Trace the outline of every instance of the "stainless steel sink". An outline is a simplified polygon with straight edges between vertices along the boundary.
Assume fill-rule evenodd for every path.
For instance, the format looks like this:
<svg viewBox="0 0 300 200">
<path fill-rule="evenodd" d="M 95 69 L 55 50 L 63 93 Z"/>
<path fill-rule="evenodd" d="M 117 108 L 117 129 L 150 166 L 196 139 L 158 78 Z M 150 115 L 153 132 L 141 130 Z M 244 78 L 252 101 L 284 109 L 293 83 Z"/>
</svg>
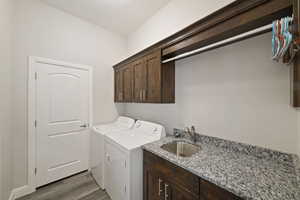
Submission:
<svg viewBox="0 0 300 200">
<path fill-rule="evenodd" d="M 161 146 L 161 148 L 169 152 L 181 157 L 190 157 L 195 154 L 199 152 L 201 149 L 201 147 L 197 145 L 192 144 L 184 141 L 173 141 L 175 142 L 168 143 Z"/>
</svg>

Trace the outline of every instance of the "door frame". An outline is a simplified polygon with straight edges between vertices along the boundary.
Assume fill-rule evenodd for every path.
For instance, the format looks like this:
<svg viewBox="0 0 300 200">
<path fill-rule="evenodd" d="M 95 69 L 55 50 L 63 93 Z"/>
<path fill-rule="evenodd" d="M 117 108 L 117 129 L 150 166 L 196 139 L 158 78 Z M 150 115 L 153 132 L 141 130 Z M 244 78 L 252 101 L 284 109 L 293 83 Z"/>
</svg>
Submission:
<svg viewBox="0 0 300 200">
<path fill-rule="evenodd" d="M 75 64 L 41 57 L 29 56 L 28 63 L 28 86 L 27 90 L 28 96 L 28 104 L 27 110 L 28 114 L 27 123 L 27 132 L 28 137 L 27 144 L 27 165 L 28 169 L 27 170 L 27 185 L 29 194 L 36 191 L 36 175 L 35 173 L 37 161 L 36 154 L 37 154 L 36 143 L 37 142 L 36 137 L 36 124 L 35 126 L 36 115 L 36 66 L 37 63 L 49 64 L 58 66 L 62 66 L 75 69 L 85 70 L 89 72 L 89 128 L 91 128 L 93 123 L 93 67 L 85 65 Z"/>
</svg>

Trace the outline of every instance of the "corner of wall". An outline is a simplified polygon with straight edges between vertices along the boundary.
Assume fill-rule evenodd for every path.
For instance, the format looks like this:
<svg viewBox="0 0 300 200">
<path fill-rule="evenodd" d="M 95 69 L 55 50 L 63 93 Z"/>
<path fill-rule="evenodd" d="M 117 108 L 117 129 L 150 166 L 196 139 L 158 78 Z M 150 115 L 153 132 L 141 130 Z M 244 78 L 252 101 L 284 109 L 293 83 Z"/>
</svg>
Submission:
<svg viewBox="0 0 300 200">
<path fill-rule="evenodd" d="M 0 50 L 0 66 L 1 64 L 0 73 L 1 77 L 0 79 L 1 91 L 1 95 L 2 99 L 0 105 L 1 112 L 0 115 L 0 123 L 1 125 L 0 130 L 1 134 L 0 143 L 0 174 L 0 199 L 6 200 L 12 198 L 13 181 L 12 176 L 13 172 L 12 171 L 13 166 L 12 155 L 12 148 L 13 140 L 12 142 L 11 119 L 11 107 L 12 109 L 11 100 L 11 91 L 12 54 L 11 56 L 12 50 L 12 29 L 14 2 L 16 1 L 8 0 L 3 0 L 0 4 L 0 22 L 1 26 L 0 33 L 1 36 L 0 41 L 1 45 Z"/>
</svg>

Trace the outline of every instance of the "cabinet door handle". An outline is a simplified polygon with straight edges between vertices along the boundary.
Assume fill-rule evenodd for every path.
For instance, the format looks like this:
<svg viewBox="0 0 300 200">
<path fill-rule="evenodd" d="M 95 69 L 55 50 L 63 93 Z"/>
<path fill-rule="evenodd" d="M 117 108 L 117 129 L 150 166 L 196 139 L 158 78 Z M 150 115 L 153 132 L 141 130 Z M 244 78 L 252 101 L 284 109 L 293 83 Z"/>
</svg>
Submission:
<svg viewBox="0 0 300 200">
<path fill-rule="evenodd" d="M 169 196 L 168 193 L 168 189 L 169 185 L 167 184 L 165 184 L 165 200 L 168 200 Z"/>
<path fill-rule="evenodd" d="M 158 196 L 161 196 L 161 191 L 162 193 L 161 186 L 162 180 L 159 178 L 158 183 Z"/>
</svg>

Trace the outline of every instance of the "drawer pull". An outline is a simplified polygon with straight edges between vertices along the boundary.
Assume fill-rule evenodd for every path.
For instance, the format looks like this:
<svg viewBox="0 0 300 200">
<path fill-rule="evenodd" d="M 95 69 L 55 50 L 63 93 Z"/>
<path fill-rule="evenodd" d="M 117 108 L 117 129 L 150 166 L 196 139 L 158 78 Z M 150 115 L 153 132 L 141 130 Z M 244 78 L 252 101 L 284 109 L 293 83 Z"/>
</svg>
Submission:
<svg viewBox="0 0 300 200">
<path fill-rule="evenodd" d="M 168 192 L 168 186 L 169 188 L 168 184 L 165 184 L 165 200 L 168 200 L 169 197 Z"/>
<path fill-rule="evenodd" d="M 158 196 L 161 196 L 161 191 L 162 193 L 161 186 L 162 181 L 159 177 L 158 184 L 158 188 L 159 186 L 158 191 Z"/>
</svg>

